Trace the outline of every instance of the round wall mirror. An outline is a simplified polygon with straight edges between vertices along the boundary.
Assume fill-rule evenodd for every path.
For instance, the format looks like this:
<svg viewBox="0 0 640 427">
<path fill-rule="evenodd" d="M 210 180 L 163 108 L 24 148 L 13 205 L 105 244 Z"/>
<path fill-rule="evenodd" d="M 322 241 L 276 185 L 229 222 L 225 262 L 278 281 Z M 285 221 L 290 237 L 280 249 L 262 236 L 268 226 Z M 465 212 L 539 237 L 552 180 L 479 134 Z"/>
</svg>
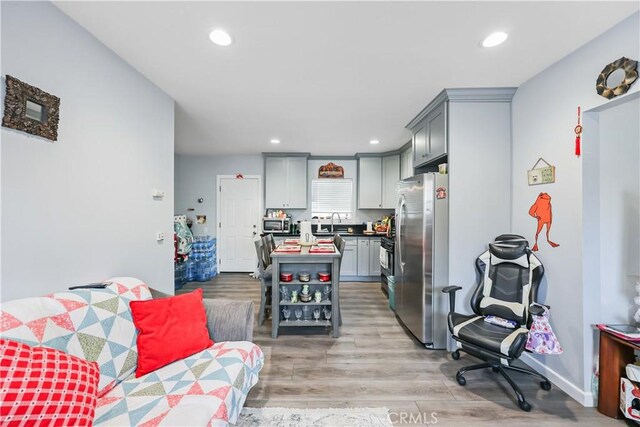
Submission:
<svg viewBox="0 0 640 427">
<path fill-rule="evenodd" d="M 626 93 L 638 77 L 637 66 L 637 61 L 623 57 L 605 66 L 599 75 L 596 82 L 596 90 L 598 94 L 610 100 L 615 97 Z"/>
<path fill-rule="evenodd" d="M 620 68 L 619 68 L 611 72 L 607 78 L 606 82 L 606 86 L 609 88 L 615 88 L 622 84 L 623 84 L 626 74 L 624 70 Z"/>
</svg>

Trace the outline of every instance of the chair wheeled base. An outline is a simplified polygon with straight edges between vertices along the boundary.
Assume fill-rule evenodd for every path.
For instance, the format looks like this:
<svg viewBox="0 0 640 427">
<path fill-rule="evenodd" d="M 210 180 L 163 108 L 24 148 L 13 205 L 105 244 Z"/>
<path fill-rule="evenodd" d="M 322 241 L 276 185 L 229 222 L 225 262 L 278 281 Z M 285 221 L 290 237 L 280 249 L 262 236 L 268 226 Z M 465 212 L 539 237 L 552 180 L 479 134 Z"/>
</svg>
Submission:
<svg viewBox="0 0 640 427">
<path fill-rule="evenodd" d="M 505 365 L 501 363 L 493 361 L 487 361 L 484 363 L 477 364 L 464 367 L 457 371 L 456 376 L 456 380 L 460 386 L 466 386 L 466 381 L 464 374 L 470 371 L 491 368 L 494 373 L 500 373 L 506 380 L 515 392 L 519 407 L 523 410 L 527 412 L 531 410 L 531 406 L 526 400 L 523 393 L 519 387 L 509 375 L 507 371 L 519 372 L 542 379 L 539 386 L 546 391 L 550 391 L 552 387 L 551 382 L 543 375 L 532 369 L 528 369 L 510 365 Z M 452 352 L 451 355 L 454 360 L 460 360 L 460 351 L 464 351 L 476 357 L 480 357 L 484 360 L 481 356 L 473 352 L 466 351 L 465 349 L 459 349 Z M 510 361 L 514 359 L 507 359 Z"/>
</svg>

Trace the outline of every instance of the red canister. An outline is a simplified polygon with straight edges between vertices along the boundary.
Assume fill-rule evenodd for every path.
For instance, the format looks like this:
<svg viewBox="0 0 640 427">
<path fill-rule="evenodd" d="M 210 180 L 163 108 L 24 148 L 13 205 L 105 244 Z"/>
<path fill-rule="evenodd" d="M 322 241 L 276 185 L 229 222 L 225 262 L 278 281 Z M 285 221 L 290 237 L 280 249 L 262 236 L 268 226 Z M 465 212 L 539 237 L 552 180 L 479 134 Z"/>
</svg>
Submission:
<svg viewBox="0 0 640 427">
<path fill-rule="evenodd" d="M 319 280 L 323 282 L 327 282 L 330 281 L 331 278 L 330 273 L 326 272 L 319 272 L 318 275 Z"/>
<path fill-rule="evenodd" d="M 284 282 L 291 282 L 293 278 L 293 274 L 291 273 L 281 273 L 280 276 L 280 280 Z"/>
</svg>

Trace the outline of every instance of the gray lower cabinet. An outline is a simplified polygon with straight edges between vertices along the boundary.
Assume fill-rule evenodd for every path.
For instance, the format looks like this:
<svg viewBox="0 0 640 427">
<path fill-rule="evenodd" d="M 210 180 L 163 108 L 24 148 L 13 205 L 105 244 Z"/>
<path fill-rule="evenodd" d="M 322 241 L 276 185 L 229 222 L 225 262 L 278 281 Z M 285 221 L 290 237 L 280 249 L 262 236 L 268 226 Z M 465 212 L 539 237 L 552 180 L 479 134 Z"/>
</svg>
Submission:
<svg viewBox="0 0 640 427">
<path fill-rule="evenodd" d="M 369 255 L 370 259 L 369 266 L 369 276 L 380 276 L 381 274 L 380 256 L 381 238 L 369 238 Z"/>
<path fill-rule="evenodd" d="M 379 257 L 381 241 L 380 237 L 345 237 L 345 248 L 341 266 L 341 270 L 340 279 L 349 278 L 356 280 L 366 280 L 371 277 L 380 276 L 381 272 L 380 267 Z M 283 244 L 286 237 L 274 235 L 276 245 Z"/>
<path fill-rule="evenodd" d="M 358 276 L 358 243 L 357 239 L 353 239 L 345 238 L 345 248 L 341 266 L 341 277 L 350 276 Z"/>
<path fill-rule="evenodd" d="M 359 276 L 369 276 L 370 268 L 370 243 L 369 238 L 359 238 L 358 241 L 357 274 Z"/>
<path fill-rule="evenodd" d="M 381 270 L 379 255 L 380 251 L 381 241 L 380 237 L 373 237 L 369 238 L 358 238 L 358 250 L 357 275 L 363 277 L 380 276 Z"/>
</svg>

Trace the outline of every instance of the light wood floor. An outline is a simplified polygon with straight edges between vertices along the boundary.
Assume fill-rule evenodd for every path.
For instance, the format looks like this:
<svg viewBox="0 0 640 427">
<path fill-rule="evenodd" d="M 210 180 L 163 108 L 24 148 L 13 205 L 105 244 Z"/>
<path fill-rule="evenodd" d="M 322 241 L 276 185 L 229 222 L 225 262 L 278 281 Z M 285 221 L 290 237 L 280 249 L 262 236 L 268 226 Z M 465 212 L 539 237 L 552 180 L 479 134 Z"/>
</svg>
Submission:
<svg viewBox="0 0 640 427">
<path fill-rule="evenodd" d="M 533 409 L 527 414 L 516 406 L 511 388 L 499 375 L 487 370 L 466 373 L 467 384 L 464 388 L 455 382 L 455 372 L 463 366 L 479 362 L 466 354 L 455 362 L 446 351 L 426 350 L 409 338 L 387 306 L 387 302 L 378 283 L 341 283 L 341 306 L 344 313 L 340 339 L 332 339 L 327 329 L 308 330 L 306 335 L 282 335 L 272 340 L 270 319 L 254 330 L 254 341 L 265 353 L 266 361 L 258 383 L 249 394 L 246 407 L 389 407 L 393 424 L 426 424 L 435 417 L 438 426 L 533 426 L 579 425 L 584 426 L 621 426 L 626 423 L 604 417 L 592 408 L 584 408 L 556 387 L 548 393 L 540 389 L 537 382 L 530 377 L 514 373 L 513 377 L 520 386 Z M 187 284 L 178 294 L 202 287 L 206 298 L 252 299 L 256 306 L 256 320 L 259 303 L 259 282 L 245 274 L 225 273 L 208 282 Z M 299 328 L 290 328 L 299 333 Z"/>
</svg>

